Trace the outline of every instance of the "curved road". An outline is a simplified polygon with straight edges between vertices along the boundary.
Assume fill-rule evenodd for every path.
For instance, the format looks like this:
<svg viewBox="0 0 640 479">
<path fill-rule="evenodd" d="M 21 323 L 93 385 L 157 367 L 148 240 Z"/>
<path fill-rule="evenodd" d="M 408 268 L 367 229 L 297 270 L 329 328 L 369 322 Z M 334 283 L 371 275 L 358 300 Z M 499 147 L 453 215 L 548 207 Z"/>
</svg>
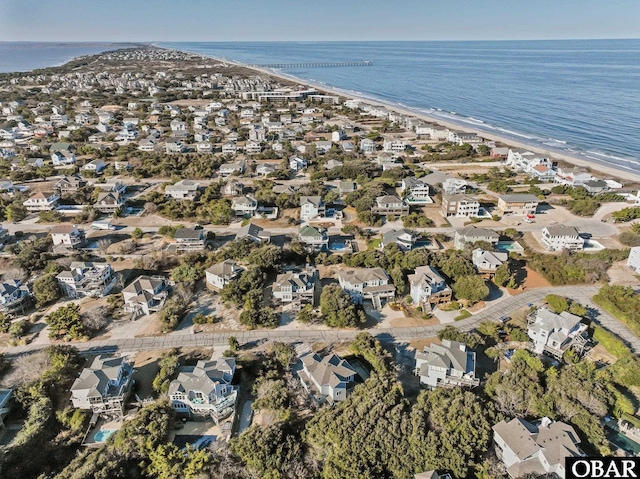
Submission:
<svg viewBox="0 0 640 479">
<path fill-rule="evenodd" d="M 96 340 L 80 343 L 71 343 L 81 351 L 90 354 L 112 353 L 118 351 L 122 353 L 175 348 L 201 348 L 219 346 L 227 347 L 230 335 L 236 337 L 241 345 L 266 341 L 276 341 L 292 343 L 322 341 L 326 342 L 351 340 L 358 334 L 358 330 L 275 330 L 238 331 L 234 332 L 197 334 L 177 332 L 162 336 L 107 340 Z M 473 329 L 483 320 L 496 320 L 501 316 L 511 314 L 529 303 L 539 304 L 547 294 L 552 293 L 568 297 L 588 307 L 591 320 L 604 327 L 625 340 L 630 348 L 636 353 L 640 352 L 640 339 L 636 336 L 623 324 L 606 312 L 598 310 L 590 298 L 598 292 L 598 285 L 569 286 L 542 288 L 528 291 L 519 295 L 507 297 L 466 319 L 452 323 L 464 332 Z M 439 324 L 430 326 L 391 328 L 374 328 L 365 330 L 383 342 L 407 342 L 411 340 L 436 336 L 447 324 Z M 3 352 L 7 357 L 43 349 L 47 345 L 30 345 L 6 348 Z"/>
</svg>

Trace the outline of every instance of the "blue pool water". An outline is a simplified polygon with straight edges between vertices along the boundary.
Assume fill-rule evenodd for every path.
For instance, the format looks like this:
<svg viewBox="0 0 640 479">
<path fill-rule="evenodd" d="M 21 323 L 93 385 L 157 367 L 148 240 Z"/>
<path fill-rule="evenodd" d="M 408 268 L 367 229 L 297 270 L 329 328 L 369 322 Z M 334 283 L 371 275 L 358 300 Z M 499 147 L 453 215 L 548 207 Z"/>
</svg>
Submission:
<svg viewBox="0 0 640 479">
<path fill-rule="evenodd" d="M 101 430 L 95 433 L 94 438 L 95 442 L 106 442 L 112 434 L 116 432 L 116 430 L 112 430 L 104 429 L 106 430 Z"/>
</svg>

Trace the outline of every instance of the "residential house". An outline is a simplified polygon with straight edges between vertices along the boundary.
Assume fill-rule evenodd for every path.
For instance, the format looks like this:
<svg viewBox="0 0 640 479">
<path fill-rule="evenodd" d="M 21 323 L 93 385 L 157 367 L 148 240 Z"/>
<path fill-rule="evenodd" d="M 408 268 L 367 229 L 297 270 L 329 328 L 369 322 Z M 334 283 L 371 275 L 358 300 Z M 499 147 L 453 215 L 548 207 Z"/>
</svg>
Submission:
<svg viewBox="0 0 640 479">
<path fill-rule="evenodd" d="M 338 189 L 341 195 L 343 195 L 351 193 L 357 190 L 357 183 L 356 183 L 352 181 L 340 181 L 339 184 Z"/>
<path fill-rule="evenodd" d="M 185 146 L 183 142 L 179 140 L 174 140 L 176 141 L 166 141 L 165 144 L 165 153 L 169 154 L 182 153 L 185 151 Z"/>
<path fill-rule="evenodd" d="M 376 309 L 382 309 L 382 300 L 394 299 L 396 290 L 394 285 L 390 283 L 389 277 L 383 269 L 379 268 L 352 268 L 343 270 L 338 273 L 338 280 L 341 288 L 351 296 L 354 302 L 360 304 L 366 299 L 371 300 Z"/>
<path fill-rule="evenodd" d="M 237 147 L 236 143 L 232 142 L 228 141 L 230 142 L 225 142 L 222 146 L 222 154 L 225 155 L 235 155 L 237 152 L 238 147 Z"/>
<path fill-rule="evenodd" d="M 444 304 L 451 302 L 452 296 L 452 291 L 444 279 L 435 269 L 428 265 L 424 265 L 416 268 L 413 274 L 408 275 L 408 280 L 410 284 L 410 294 L 414 305 L 422 307 L 423 311 L 430 311 L 435 305 Z"/>
<path fill-rule="evenodd" d="M 262 147 L 261 143 L 257 141 L 250 140 L 248 141 L 247 141 L 244 149 L 246 153 L 250 155 L 257 154 L 261 153 L 262 149 Z"/>
<path fill-rule="evenodd" d="M 316 149 L 316 153 L 319 154 L 324 154 L 330 151 L 333 145 L 334 144 L 330 141 L 316 141 L 315 143 Z"/>
<path fill-rule="evenodd" d="M 635 247 L 631 247 L 629 255 L 627 262 L 627 266 L 634 270 L 638 274 L 640 274 L 640 246 Z"/>
<path fill-rule="evenodd" d="M 127 187 L 126 184 L 115 178 L 110 178 L 103 182 L 98 182 L 94 184 L 94 187 L 99 190 L 107 192 L 119 193 L 121 195 L 125 193 Z"/>
<path fill-rule="evenodd" d="M 554 182 L 556 183 L 574 187 L 580 186 L 584 185 L 584 183 L 593 179 L 593 176 L 589 173 L 583 170 L 571 168 L 570 169 L 558 167 L 556 177 L 555 175 Z"/>
<path fill-rule="evenodd" d="M 394 139 L 392 140 L 385 140 L 383 143 L 383 151 L 386 152 L 402 153 L 406 150 L 407 143 L 401 140 Z"/>
<path fill-rule="evenodd" d="M 76 175 L 66 176 L 56 181 L 53 188 L 56 193 L 60 195 L 68 195 L 73 194 L 77 192 L 82 188 L 87 185 L 87 181 L 80 176 Z"/>
<path fill-rule="evenodd" d="M 343 162 L 338 160 L 332 159 L 331 159 L 324 164 L 324 168 L 328 170 L 333 170 L 334 168 L 338 168 L 343 166 Z"/>
<path fill-rule="evenodd" d="M 126 400 L 130 392 L 133 382 L 132 377 L 134 370 L 132 364 L 127 357 L 111 358 L 102 355 L 97 355 L 88 368 L 84 368 L 71 387 L 71 400 L 74 407 L 89 410 L 95 413 L 111 416 L 122 417 Z"/>
<path fill-rule="evenodd" d="M 450 130 L 448 134 L 448 142 L 454 143 L 458 145 L 469 144 L 475 146 L 481 144 L 484 140 L 476 134 L 472 132 L 456 131 Z"/>
<path fill-rule="evenodd" d="M 299 231 L 299 235 L 300 242 L 310 247 L 315 251 L 327 250 L 329 239 L 326 230 L 321 228 L 317 228 L 312 226 L 303 226 Z"/>
<path fill-rule="evenodd" d="M 303 371 L 321 395 L 325 396 L 332 402 L 345 400 L 347 396 L 348 390 L 354 386 L 356 372 L 347 361 L 334 354 L 327 355 L 323 358 L 316 354 L 310 352 L 300 358 L 303 365 Z"/>
<path fill-rule="evenodd" d="M 514 418 L 508 422 L 502 420 L 492 428 L 494 433 L 494 441 L 498 458 L 504 463 L 508 474 L 512 479 L 516 479 L 525 476 L 538 476 L 557 475 L 560 479 L 565 479 L 565 458 L 570 457 L 579 457 L 585 455 L 579 448 L 580 438 L 573 427 L 563 422 L 555 422 L 546 417 L 534 423 L 528 421 L 521 418 Z"/>
<path fill-rule="evenodd" d="M 106 164 L 103 160 L 99 159 L 97 159 L 89 162 L 85 164 L 82 168 L 82 170 L 87 171 L 96 172 L 94 173 L 99 173 L 106 168 Z"/>
<path fill-rule="evenodd" d="M 553 181 L 556 175 L 556 171 L 553 166 L 549 166 L 544 164 L 540 164 L 532 167 L 528 172 L 529 176 L 530 176 L 542 182 L 548 182 Z"/>
<path fill-rule="evenodd" d="M 141 275 L 126 287 L 122 291 L 124 302 L 124 309 L 139 315 L 148 315 L 161 309 L 167 297 L 169 287 L 165 278 L 158 276 L 153 277 L 145 275 Z"/>
<path fill-rule="evenodd" d="M 257 243 L 268 243 L 270 240 L 270 235 L 261 227 L 252 223 L 250 223 L 238 229 L 238 231 L 235 237 L 235 240 L 246 238 Z"/>
<path fill-rule="evenodd" d="M 206 360 L 199 360 L 195 366 L 185 366 L 180 368 L 177 378 L 170 383 L 168 393 L 172 408 L 177 412 L 187 414 L 191 417 L 212 418 L 216 424 L 233 415 L 238 395 L 238 388 L 231 384 L 236 370 L 235 358 L 223 358 L 215 359 Z"/>
<path fill-rule="evenodd" d="M 442 191 L 443 195 L 457 195 L 465 193 L 467 184 L 466 180 L 454 178 L 446 178 L 442 183 Z"/>
<path fill-rule="evenodd" d="M 297 186 L 293 185 L 292 185 L 277 184 L 273 186 L 272 191 L 276 194 L 280 194 L 293 195 L 297 193 L 299 188 Z"/>
<path fill-rule="evenodd" d="M 20 280 L 16 280 L 4 279 L 0 284 L 0 311 L 5 312 L 13 312 L 19 310 L 23 312 L 27 305 L 30 295 L 30 291 L 27 285 L 23 285 Z"/>
<path fill-rule="evenodd" d="M 190 228 L 180 228 L 174 233 L 175 249 L 178 252 L 202 251 L 205 247 L 206 241 L 206 235 L 204 230 L 199 227 L 194 227 Z"/>
<path fill-rule="evenodd" d="M 487 251 L 477 248 L 472 251 L 472 261 L 474 266 L 480 275 L 485 279 L 489 280 L 493 278 L 498 268 L 508 261 L 508 253 Z"/>
<path fill-rule="evenodd" d="M 360 142 L 360 151 L 365 154 L 375 153 L 376 149 L 376 143 L 372 140 L 367 138 L 363 138 Z"/>
<path fill-rule="evenodd" d="M 258 201 L 254 198 L 250 196 L 241 196 L 232 198 L 232 208 L 237 216 L 247 217 L 251 217 L 255 216 L 258 208 Z"/>
<path fill-rule="evenodd" d="M 121 208 L 125 205 L 125 201 L 123 196 L 119 193 L 109 192 L 98 193 L 97 201 L 94 204 L 94 209 L 101 212 L 111 214 L 115 212 Z"/>
<path fill-rule="evenodd" d="M 54 210 L 57 206 L 60 199 L 59 196 L 52 193 L 47 193 L 37 192 L 24 202 L 23 203 L 27 210 L 31 212 L 50 211 Z"/>
<path fill-rule="evenodd" d="M 244 190 L 244 185 L 236 180 L 231 180 L 223 186 L 221 190 L 221 194 L 227 196 L 239 196 L 243 194 Z"/>
<path fill-rule="evenodd" d="M 410 208 L 403 200 L 394 195 L 385 195 L 376 198 L 374 206 L 372 208 L 372 213 L 389 218 L 390 217 L 395 217 L 404 216 L 409 214 Z"/>
<path fill-rule="evenodd" d="M 267 163 L 262 163 L 257 166 L 255 171 L 257 175 L 263 176 L 267 176 L 272 173 L 276 172 L 276 165 L 271 164 Z"/>
<path fill-rule="evenodd" d="M 471 225 L 460 230 L 456 230 L 454 236 L 454 247 L 460 250 L 464 249 L 466 244 L 471 244 L 482 241 L 494 245 L 498 243 L 500 236 L 493 230 L 485 228 L 482 228 Z"/>
<path fill-rule="evenodd" d="M 552 251 L 560 250 L 564 249 L 574 251 L 584 249 L 585 241 L 579 234 L 577 229 L 573 226 L 555 225 L 553 226 L 548 226 L 543 228 L 541 238 L 541 242 L 544 247 Z"/>
<path fill-rule="evenodd" d="M 152 152 L 156 150 L 157 141 L 153 138 L 148 137 L 143 139 L 139 141 L 137 150 L 141 151 Z"/>
<path fill-rule="evenodd" d="M 308 162 L 307 160 L 296 155 L 292 155 L 289 159 L 289 167 L 291 170 L 296 172 L 301 170 L 307 167 L 308 166 Z"/>
<path fill-rule="evenodd" d="M 167 185 L 165 188 L 165 194 L 175 199 L 182 200 L 193 200 L 198 197 L 200 185 L 198 182 L 184 179 L 179 181 L 173 185 Z"/>
<path fill-rule="evenodd" d="M 341 144 L 341 146 L 342 150 L 346 153 L 350 153 L 354 152 L 355 148 L 353 142 L 349 141 L 343 141 Z"/>
<path fill-rule="evenodd" d="M 429 388 L 458 386 L 463 387 L 475 387 L 479 385 L 479 379 L 475 378 L 476 360 L 475 352 L 468 350 L 464 343 L 443 339 L 441 344 L 433 344 L 424 347 L 423 351 L 416 351 L 415 357 L 416 363 L 415 372 L 420 378 L 420 384 L 426 384 Z"/>
<path fill-rule="evenodd" d="M 303 221 L 308 221 L 315 218 L 320 217 L 324 217 L 326 212 L 325 208 L 325 204 L 320 196 L 300 196 L 300 203 L 301 204 L 300 211 L 300 219 Z"/>
<path fill-rule="evenodd" d="M 405 177 L 402 181 L 402 186 L 401 191 L 406 198 L 407 202 L 414 203 L 432 203 L 430 196 L 430 189 L 429 185 L 420 180 L 413 177 Z"/>
<path fill-rule="evenodd" d="M 589 193 L 595 195 L 609 190 L 609 186 L 606 181 L 597 179 L 594 179 L 583 182 L 582 187 Z"/>
<path fill-rule="evenodd" d="M 380 244 L 381 249 L 383 249 L 390 244 L 397 244 L 401 251 L 409 251 L 415 246 L 417 239 L 417 235 L 412 232 L 405 229 L 400 229 L 398 230 L 391 230 L 387 231 L 382 234 L 382 240 Z"/>
<path fill-rule="evenodd" d="M 289 272 L 278 274 L 275 281 L 272 286 L 273 298 L 279 300 L 284 303 L 292 303 L 290 302 L 314 304 L 314 297 L 316 277 L 317 270 L 313 268 L 309 268 L 301 272 Z"/>
<path fill-rule="evenodd" d="M 115 286 L 117 279 L 109 263 L 71 262 L 69 270 L 63 271 L 56 276 L 59 285 L 65 296 L 72 298 L 93 297 L 99 297 L 106 296 Z"/>
<path fill-rule="evenodd" d="M 458 217 L 477 217 L 479 213 L 480 204 L 476 197 L 464 194 L 456 194 L 452 195 L 442 195 L 442 203 L 441 214 L 445 217 L 449 217 L 453 216 Z"/>
<path fill-rule="evenodd" d="M 565 351 L 571 348 L 581 348 L 585 342 L 584 334 L 587 329 L 587 325 L 581 322 L 581 318 L 565 311 L 559 314 L 554 313 L 545 307 L 540 307 L 528 316 L 528 327 L 527 332 L 530 339 L 533 344 L 534 352 L 538 354 L 548 353 L 561 359 Z"/>
<path fill-rule="evenodd" d="M 509 155 L 510 149 L 507 147 L 493 147 L 490 151 L 490 157 L 493 158 L 507 159 Z"/>
<path fill-rule="evenodd" d="M 76 161 L 76 156 L 74 152 L 68 151 L 54 151 L 51 155 L 52 165 L 57 167 L 60 166 L 70 166 L 75 165 Z"/>
<path fill-rule="evenodd" d="M 520 215 L 524 216 L 531 215 L 535 215 L 539 202 L 539 200 L 537 196 L 530 194 L 507 194 L 498 196 L 498 202 L 497 209 L 500 215 Z"/>
<path fill-rule="evenodd" d="M 183 121 L 176 119 L 175 119 L 170 122 L 170 125 L 171 131 L 187 131 L 188 129 L 187 124 Z"/>
<path fill-rule="evenodd" d="M 239 161 L 237 162 L 224 164 L 220 166 L 219 173 L 221 177 L 226 177 L 230 176 L 234 174 L 239 175 L 243 174 L 245 170 L 245 161 Z"/>
<path fill-rule="evenodd" d="M 196 152 L 200 154 L 211 153 L 213 150 L 211 143 L 207 142 L 198 142 L 196 145 Z"/>
<path fill-rule="evenodd" d="M 59 225 L 52 227 L 50 231 L 54 247 L 55 246 L 64 246 L 70 248 L 78 248 L 83 245 L 85 237 L 84 231 L 75 225 L 68 225 Z"/>
<path fill-rule="evenodd" d="M 229 259 L 212 266 L 205 271 L 206 282 L 207 286 L 215 290 L 220 290 L 227 284 L 236 280 L 245 269 L 239 266 L 236 261 Z"/>
</svg>

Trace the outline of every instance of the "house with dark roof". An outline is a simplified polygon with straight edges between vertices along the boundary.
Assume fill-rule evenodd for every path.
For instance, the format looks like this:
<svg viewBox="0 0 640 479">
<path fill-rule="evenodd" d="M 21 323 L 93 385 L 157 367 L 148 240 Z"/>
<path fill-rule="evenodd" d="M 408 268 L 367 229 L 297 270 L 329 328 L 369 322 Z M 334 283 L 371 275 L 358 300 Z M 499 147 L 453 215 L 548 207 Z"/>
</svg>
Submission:
<svg viewBox="0 0 640 479">
<path fill-rule="evenodd" d="M 7 279 L 0 282 L 0 311 L 7 312 L 12 312 L 20 310 L 24 311 L 29 302 L 30 295 L 30 291 L 27 285 L 23 285 L 20 280 Z"/>
<path fill-rule="evenodd" d="M 343 270 L 338 273 L 338 280 L 342 289 L 349 294 L 355 303 L 360 304 L 365 300 L 371 300 L 376 309 L 382 309 L 382 300 L 394 299 L 396 291 L 394 284 L 390 284 L 390 279 L 386 272 L 381 268 L 351 268 Z"/>
<path fill-rule="evenodd" d="M 346 360 L 342 359 L 337 354 L 331 354 L 323 358 L 316 354 L 311 352 L 302 356 L 303 372 L 315 387 L 320 394 L 327 397 L 331 401 L 342 401 L 346 399 L 348 391 L 354 384 L 356 372 Z"/>
<path fill-rule="evenodd" d="M 97 201 L 93 204 L 95 210 L 105 213 L 114 213 L 125 205 L 125 200 L 123 196 L 119 193 L 111 192 L 104 192 L 98 194 Z"/>
<path fill-rule="evenodd" d="M 191 417 L 212 418 L 217 425 L 221 421 L 233 415 L 238 394 L 238 387 L 231 385 L 236 369 L 235 358 L 219 358 L 221 359 L 199 360 L 195 366 L 187 366 L 180 368 L 177 378 L 170 383 L 168 393 L 172 408 L 177 412 L 187 414 Z"/>
<path fill-rule="evenodd" d="M 541 476 L 549 474 L 554 474 L 563 479 L 565 478 L 565 459 L 569 457 L 579 457 L 585 455 L 578 446 L 580 439 L 574 428 L 564 422 L 552 421 L 546 417 L 533 423 L 520 418 L 511 419 L 508 423 L 504 420 L 493 426 L 494 438 L 497 456 L 504 464 L 510 477 L 514 479 L 525 476 Z"/>
<path fill-rule="evenodd" d="M 417 351 L 415 355 L 416 364 L 415 371 L 420 378 L 420 384 L 426 384 L 429 388 L 458 386 L 465 387 L 477 387 L 480 381 L 475 377 L 476 359 L 475 352 L 468 350 L 464 343 L 443 339 L 441 344 L 433 344 L 424 347 L 423 351 Z"/>
<path fill-rule="evenodd" d="M 410 231 L 405 229 L 399 229 L 397 230 L 391 230 L 387 231 L 382 234 L 382 240 L 380 244 L 381 249 L 383 249 L 390 244 L 397 244 L 402 251 L 410 251 L 415 246 L 417 239 L 417 235 Z"/>
<path fill-rule="evenodd" d="M 71 388 L 71 399 L 73 406 L 77 408 L 90 410 L 95 413 L 110 415 L 121 417 L 123 412 L 125 402 L 131 390 L 133 367 L 127 357 L 113 358 L 100 355 L 95 357 L 90 366 L 83 369 L 80 375 L 74 382 Z"/>
<path fill-rule="evenodd" d="M 320 196 L 300 196 L 300 219 L 303 221 L 307 221 L 319 217 L 325 217 L 325 205 Z"/>
<path fill-rule="evenodd" d="M 280 300 L 284 303 L 289 303 L 293 302 L 314 304 L 314 296 L 317 271 L 315 268 L 309 268 L 301 272 L 289 272 L 278 274 L 275 281 L 272 286 L 272 292 L 274 299 Z"/>
<path fill-rule="evenodd" d="M 122 291 L 124 302 L 124 310 L 140 315 L 148 315 L 161 309 L 165 302 L 168 295 L 169 286 L 165 278 L 158 276 L 153 276 L 141 275 L 126 287 Z"/>
<path fill-rule="evenodd" d="M 204 230 L 200 227 L 193 227 L 189 228 L 180 228 L 174 233 L 175 247 L 177 252 L 201 251 L 205 248 L 206 238 Z"/>
<path fill-rule="evenodd" d="M 478 227 L 471 225 L 458 230 L 456 230 L 454 236 L 454 247 L 459 250 L 464 249 L 466 244 L 470 243 L 472 244 L 481 241 L 494 245 L 498 243 L 500 237 L 498 233 L 490 229 Z"/>
<path fill-rule="evenodd" d="M 238 229 L 238 232 L 236 233 L 235 240 L 247 238 L 257 243 L 267 243 L 270 241 L 270 237 L 269 233 L 265 232 L 263 228 L 253 223 L 250 223 Z"/>
<path fill-rule="evenodd" d="M 60 195 L 67 195 L 76 193 L 78 190 L 87 185 L 87 181 L 79 175 L 72 175 L 70 176 L 65 176 L 57 181 L 55 183 L 53 188 L 56 193 Z"/>
<path fill-rule="evenodd" d="M 372 213 L 380 216 L 391 217 L 395 217 L 404 216 L 409 214 L 410 208 L 403 200 L 394 195 L 385 195 L 376 198 L 374 205 L 372 208 Z"/>
<path fill-rule="evenodd" d="M 500 215 L 521 215 L 523 216 L 536 214 L 539 201 L 538 197 L 532 194 L 506 194 L 498 196 L 497 212 L 498 211 Z"/>
</svg>

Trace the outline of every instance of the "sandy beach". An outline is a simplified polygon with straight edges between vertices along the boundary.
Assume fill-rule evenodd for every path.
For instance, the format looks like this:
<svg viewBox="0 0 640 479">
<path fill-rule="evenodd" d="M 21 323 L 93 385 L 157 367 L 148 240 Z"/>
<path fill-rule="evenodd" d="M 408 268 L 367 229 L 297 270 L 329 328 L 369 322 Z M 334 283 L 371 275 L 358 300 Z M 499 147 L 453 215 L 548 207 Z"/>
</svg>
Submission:
<svg viewBox="0 0 640 479">
<path fill-rule="evenodd" d="M 450 129 L 458 130 L 471 131 L 488 140 L 501 143 L 508 146 L 525 149 L 545 156 L 550 155 L 553 159 L 563 161 L 581 168 L 587 168 L 595 175 L 607 179 L 615 179 L 620 181 L 624 184 L 632 183 L 640 183 L 640 173 L 622 168 L 617 165 L 608 165 L 595 160 L 591 160 L 556 151 L 552 151 L 548 148 L 542 148 L 509 138 L 504 137 L 488 131 L 476 128 L 470 125 L 463 125 L 433 117 L 427 114 L 379 100 L 342 91 L 338 89 L 297 78 L 293 76 L 267 69 L 207 56 L 225 63 L 233 63 L 263 74 L 289 82 L 310 86 L 321 92 L 348 98 L 357 99 L 369 104 L 378 105 L 399 113 L 418 118 L 430 123 L 434 123 Z"/>
</svg>

